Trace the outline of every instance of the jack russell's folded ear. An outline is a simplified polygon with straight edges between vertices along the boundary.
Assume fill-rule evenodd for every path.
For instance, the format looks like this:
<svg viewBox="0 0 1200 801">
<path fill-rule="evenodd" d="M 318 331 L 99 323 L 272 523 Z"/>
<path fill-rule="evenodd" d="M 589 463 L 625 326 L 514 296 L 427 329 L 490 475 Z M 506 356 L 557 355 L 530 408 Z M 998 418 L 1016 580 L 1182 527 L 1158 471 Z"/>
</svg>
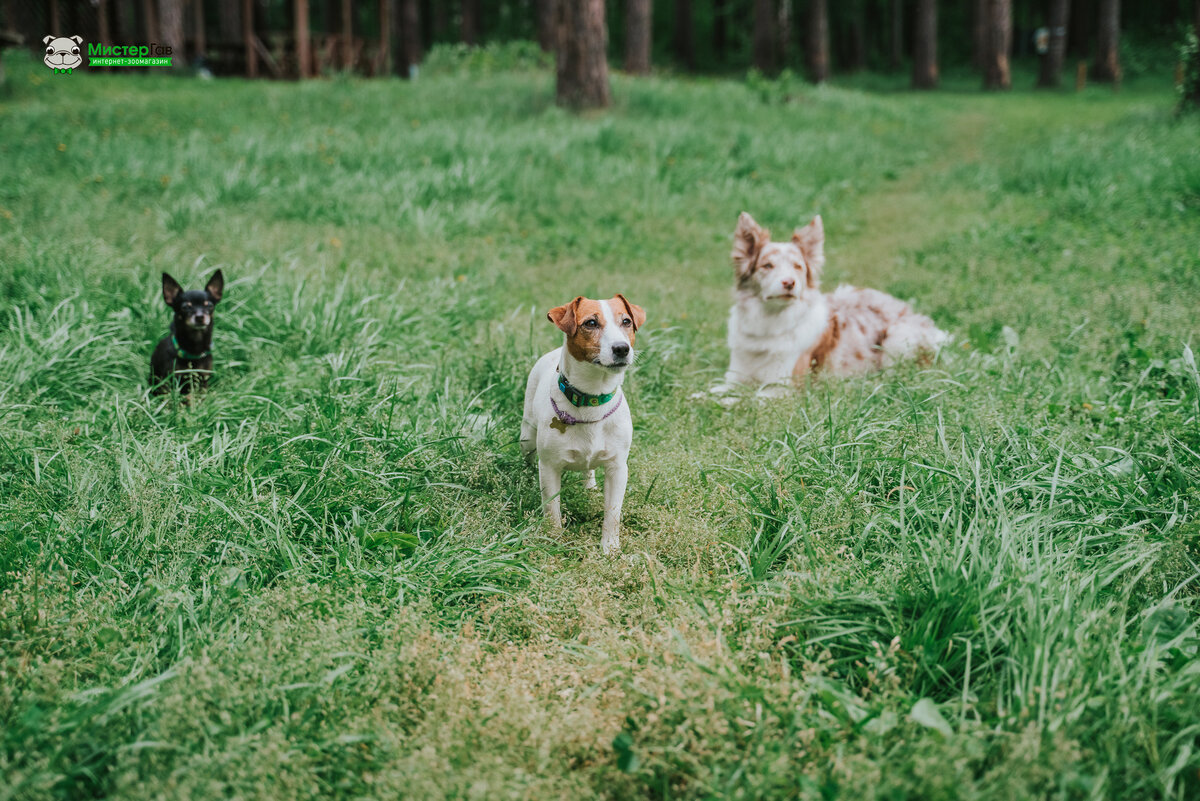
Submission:
<svg viewBox="0 0 1200 801">
<path fill-rule="evenodd" d="M 814 278 L 819 278 L 825 264 L 823 223 L 820 215 L 816 215 L 809 224 L 794 231 L 792 238 L 793 243 L 800 249 Z"/>
<path fill-rule="evenodd" d="M 752 274 L 760 251 L 770 240 L 769 231 L 759 226 L 753 218 L 746 212 L 742 212 L 739 217 L 735 232 L 734 243 L 731 255 L 734 263 L 737 279 L 745 279 Z"/>
<path fill-rule="evenodd" d="M 574 300 L 566 304 L 551 309 L 547 314 L 547 318 L 568 336 L 573 336 L 578 328 L 577 315 L 577 309 L 584 297 L 578 295 Z"/>
<path fill-rule="evenodd" d="M 624 304 L 626 311 L 632 319 L 635 332 L 643 326 L 646 320 L 646 315 L 643 308 L 629 302 L 623 295 L 618 293 L 614 296 Z"/>
</svg>

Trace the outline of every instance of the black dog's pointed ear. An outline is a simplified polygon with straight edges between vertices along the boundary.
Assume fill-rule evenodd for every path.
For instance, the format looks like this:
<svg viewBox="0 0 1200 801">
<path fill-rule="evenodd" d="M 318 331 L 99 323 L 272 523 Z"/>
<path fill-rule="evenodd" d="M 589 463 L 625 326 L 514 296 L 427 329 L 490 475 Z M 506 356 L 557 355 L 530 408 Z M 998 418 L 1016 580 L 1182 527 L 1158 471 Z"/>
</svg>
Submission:
<svg viewBox="0 0 1200 801">
<path fill-rule="evenodd" d="M 222 298 L 224 282 L 222 271 L 218 269 L 209 280 L 205 290 L 212 296 L 214 303 L 219 302 Z"/>
<path fill-rule="evenodd" d="M 56 38 L 52 35 L 48 35 L 44 37 L 43 42 L 44 44 L 48 44 Z"/>
<path fill-rule="evenodd" d="M 80 36 L 76 35 L 69 37 L 77 43 L 77 44 L 81 45 L 83 44 L 83 40 Z"/>
<path fill-rule="evenodd" d="M 162 275 L 162 291 L 164 302 L 169 306 L 174 307 L 176 300 L 183 291 L 180 285 L 175 279 L 165 272 Z"/>
</svg>

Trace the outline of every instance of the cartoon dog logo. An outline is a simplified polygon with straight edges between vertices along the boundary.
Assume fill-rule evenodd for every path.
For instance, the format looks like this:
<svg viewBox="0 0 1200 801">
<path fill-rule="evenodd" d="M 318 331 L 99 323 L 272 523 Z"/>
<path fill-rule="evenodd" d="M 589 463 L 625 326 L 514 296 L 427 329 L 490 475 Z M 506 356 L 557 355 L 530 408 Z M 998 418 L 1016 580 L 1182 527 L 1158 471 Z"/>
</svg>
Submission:
<svg viewBox="0 0 1200 801">
<path fill-rule="evenodd" d="M 44 63 L 53 70 L 62 71 L 68 71 L 82 65 L 81 47 L 83 43 L 81 36 L 59 37 L 47 35 L 43 40 L 46 45 L 46 53 L 44 59 Z"/>
</svg>

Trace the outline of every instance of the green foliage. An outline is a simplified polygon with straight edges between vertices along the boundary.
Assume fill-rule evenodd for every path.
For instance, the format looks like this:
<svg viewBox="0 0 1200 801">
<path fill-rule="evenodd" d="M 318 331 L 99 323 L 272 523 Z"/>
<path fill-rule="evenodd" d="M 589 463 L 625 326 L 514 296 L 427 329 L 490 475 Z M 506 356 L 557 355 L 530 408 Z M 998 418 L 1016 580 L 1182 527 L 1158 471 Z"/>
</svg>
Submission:
<svg viewBox="0 0 1200 801">
<path fill-rule="evenodd" d="M 1200 42 L 1194 29 L 1189 28 L 1185 32 L 1181 43 L 1178 49 L 1178 58 L 1183 67 L 1183 80 L 1177 87 L 1179 102 L 1178 106 L 1181 111 L 1194 111 L 1200 108 Z"/>
<path fill-rule="evenodd" d="M 793 93 L 780 81 L 614 80 L 614 109 L 582 118 L 553 107 L 549 75 L 499 50 L 439 55 L 418 81 L 202 82 L 163 76 L 75 75 L 50 81 L 39 62 L 8 61 L 13 93 L 0 119 L 0 799 L 139 798 L 1192 798 L 1198 791 L 1200 417 L 1197 119 L 1172 117 L 1168 92 L 1132 82 L 1119 93 L 978 95 L 877 93 L 836 86 Z M 781 236 L 819 211 L 828 229 L 826 288 L 847 280 L 907 297 L 956 336 L 939 360 L 862 378 L 814 380 L 802 394 L 726 407 L 691 397 L 724 372 L 731 227 L 744 209 Z M 575 295 L 622 291 L 649 311 L 627 388 L 636 427 L 620 560 L 599 555 L 600 498 L 567 478 L 565 533 L 544 527 L 536 478 L 515 447 L 525 376 L 535 357 L 561 342 L 544 310 Z M 229 282 L 217 313 L 215 385 L 192 405 L 146 395 L 147 355 L 168 324 L 156 277 L 165 269 L 195 287 L 219 265 Z"/>
<path fill-rule="evenodd" d="M 518 40 L 503 42 L 490 42 L 481 46 L 470 46 L 463 44 L 439 44 L 430 49 L 421 68 L 432 75 L 468 75 L 477 76 L 516 71 L 542 70 L 553 66 L 553 55 L 542 51 L 536 42 Z"/>
</svg>

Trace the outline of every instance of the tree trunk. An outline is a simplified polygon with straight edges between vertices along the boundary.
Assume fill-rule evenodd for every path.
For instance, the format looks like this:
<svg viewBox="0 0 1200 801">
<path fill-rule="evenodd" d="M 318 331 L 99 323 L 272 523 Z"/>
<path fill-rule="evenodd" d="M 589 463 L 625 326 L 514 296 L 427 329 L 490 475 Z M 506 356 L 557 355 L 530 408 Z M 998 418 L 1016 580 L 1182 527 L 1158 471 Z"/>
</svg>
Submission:
<svg viewBox="0 0 1200 801">
<path fill-rule="evenodd" d="M 204 8 L 204 0 L 191 0 L 193 7 L 194 46 L 196 55 L 198 59 L 203 59 L 207 51 L 207 39 L 206 20 Z"/>
<path fill-rule="evenodd" d="M 729 0 L 713 0 L 713 48 L 718 61 L 723 64 L 726 56 L 728 36 L 728 22 Z"/>
<path fill-rule="evenodd" d="M 538 44 L 545 53 L 554 50 L 554 0 L 534 0 L 535 25 Z"/>
<path fill-rule="evenodd" d="M 990 7 L 990 0 L 972 0 L 972 66 L 976 69 L 986 73 L 989 55 Z"/>
<path fill-rule="evenodd" d="M 378 0 L 378 21 L 380 36 L 379 52 L 376 67 L 376 75 L 386 75 L 392 73 L 393 49 L 393 33 L 395 26 L 393 22 L 395 15 L 394 0 Z M 293 0 L 294 3 L 298 3 L 302 0 Z"/>
<path fill-rule="evenodd" d="M 246 73 L 248 78 L 256 78 L 258 74 L 257 50 L 254 45 L 255 32 L 253 0 L 242 0 L 242 6 L 241 11 L 244 54 L 246 65 Z"/>
<path fill-rule="evenodd" d="M 556 50 L 557 72 L 556 94 L 558 104 L 580 109 L 607 107 L 610 103 L 610 91 L 606 55 L 607 37 L 604 0 L 565 0 L 557 4 L 557 46 Z"/>
<path fill-rule="evenodd" d="M 479 0 L 462 0 L 461 11 L 461 36 L 463 43 L 472 46 L 478 44 L 480 35 L 479 24 Z M 563 0 L 565 4 L 571 0 Z"/>
<path fill-rule="evenodd" d="M 1119 47 L 1120 25 L 1119 27 L 1120 5 L 1119 0 L 1101 0 L 1099 7 L 1097 50 L 1092 72 L 1096 80 L 1106 82 L 1118 81 L 1120 77 Z"/>
<path fill-rule="evenodd" d="M 936 0 L 917 0 L 914 33 L 912 87 L 918 89 L 933 89 L 937 87 L 939 79 L 937 57 L 937 11 Z"/>
<path fill-rule="evenodd" d="M 640 75 L 649 74 L 651 65 L 651 29 L 652 17 L 650 0 L 626 0 L 626 25 L 624 69 L 630 73 Z"/>
<path fill-rule="evenodd" d="M 296 45 L 297 71 L 298 77 L 302 80 L 312 77 L 312 65 L 309 8 L 308 0 L 294 0 L 294 24 Z"/>
<path fill-rule="evenodd" d="M 893 70 L 899 69 L 903 58 L 903 0 L 891 0 L 890 7 L 891 22 L 889 63 Z"/>
<path fill-rule="evenodd" d="M 810 77 L 813 83 L 819 84 L 825 82 L 829 76 L 829 41 L 828 8 L 827 0 L 809 0 L 808 51 L 808 62 Z"/>
<path fill-rule="evenodd" d="M 397 62 L 397 71 L 403 77 L 412 79 L 416 77 L 418 67 L 423 57 L 420 30 L 420 14 L 417 0 L 399 0 L 399 19 L 400 35 L 399 50 Z"/>
<path fill-rule="evenodd" d="M 186 56 L 184 52 L 183 15 L 182 0 L 157 0 L 159 26 L 161 39 L 157 41 L 172 48 L 172 68 L 179 68 L 186 65 Z"/>
<path fill-rule="evenodd" d="M 242 39 L 241 18 L 241 5 L 240 0 L 219 0 L 218 7 L 218 29 L 222 43 L 227 44 L 241 43 Z"/>
<path fill-rule="evenodd" d="M 1037 87 L 1056 88 L 1060 85 L 1060 76 L 1066 53 L 1066 27 L 1069 15 L 1070 0 L 1050 0 L 1048 19 L 1048 27 L 1050 35 L 1048 50 L 1041 58 L 1040 72 Z"/>
<path fill-rule="evenodd" d="M 342 69 L 349 71 L 354 67 L 353 28 L 353 13 L 352 0 L 341 0 L 341 21 L 340 28 L 342 47 Z"/>
<path fill-rule="evenodd" d="M 867 48 L 866 43 L 866 34 L 867 26 L 863 0 L 854 0 L 851 4 L 851 15 L 849 35 L 849 56 L 847 62 L 847 68 L 854 73 L 865 69 Z"/>
<path fill-rule="evenodd" d="M 1012 36 L 1012 9 L 1011 0 L 989 0 L 987 55 L 985 66 L 985 89 L 994 90 L 1011 90 L 1011 78 L 1009 60 Z"/>
<path fill-rule="evenodd" d="M 753 37 L 753 57 L 752 61 L 755 68 L 765 73 L 773 73 L 775 69 L 775 54 L 774 50 L 776 22 L 774 16 L 774 0 L 754 0 Z"/>
<path fill-rule="evenodd" d="M 791 50 L 791 35 L 793 27 L 792 0 L 779 0 L 777 17 L 778 43 L 776 54 L 776 62 L 781 68 L 789 64 L 789 57 Z"/>
<path fill-rule="evenodd" d="M 674 0 L 675 16 L 674 47 L 677 59 L 688 71 L 695 71 L 695 52 L 692 7 L 691 0 Z"/>
<path fill-rule="evenodd" d="M 154 0 L 142 0 L 141 4 L 144 33 L 148 42 L 156 42 L 161 41 L 161 35 L 158 23 L 158 14 Z M 57 3 L 52 1 L 51 8 L 56 13 Z"/>
</svg>

